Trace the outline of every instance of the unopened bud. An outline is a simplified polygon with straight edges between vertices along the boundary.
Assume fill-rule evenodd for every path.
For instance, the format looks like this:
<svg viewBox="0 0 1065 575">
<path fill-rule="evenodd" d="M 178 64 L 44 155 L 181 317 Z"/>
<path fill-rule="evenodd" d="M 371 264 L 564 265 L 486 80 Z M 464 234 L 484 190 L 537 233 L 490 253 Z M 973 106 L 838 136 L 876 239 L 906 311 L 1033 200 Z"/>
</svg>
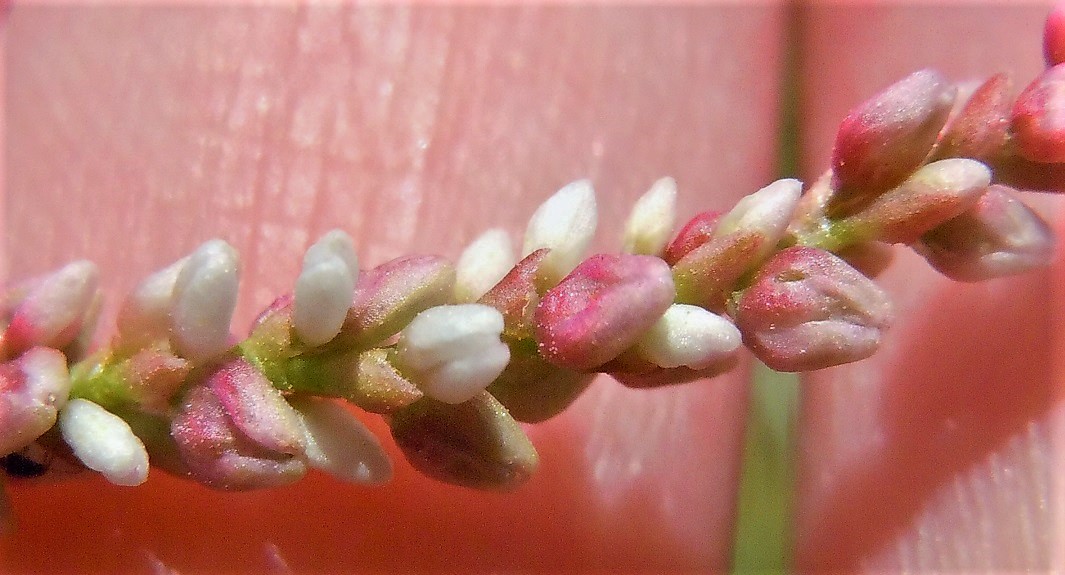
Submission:
<svg viewBox="0 0 1065 575">
<path fill-rule="evenodd" d="M 699 307 L 683 304 L 675 304 L 670 306 L 659 320 L 638 341 L 635 349 L 638 355 L 660 367 L 668 368 L 687 367 L 698 370 L 726 362 L 741 346 L 741 336 L 738 329 L 726 319 Z"/>
<path fill-rule="evenodd" d="M 952 109 L 955 89 L 938 73 L 932 70 L 921 70 L 903 79 L 857 107 L 843 120 L 837 133 L 832 162 L 838 191 L 832 200 L 831 216 L 845 215 L 853 203 L 860 203 L 898 185 L 916 169 L 930 153 Z"/>
<path fill-rule="evenodd" d="M 802 185 L 797 179 L 781 179 L 744 198 L 729 212 L 716 221 L 712 237 L 707 242 L 692 249 L 673 266 L 673 273 L 676 281 L 677 301 L 720 311 L 739 278 L 762 260 L 773 250 L 784 234 L 799 202 Z"/>
<path fill-rule="evenodd" d="M 970 159 L 953 158 L 935 162 L 922 167 L 911 177 L 898 187 L 879 196 L 860 211 L 836 224 L 839 232 L 851 242 L 873 240 L 890 243 L 913 243 L 930 229 L 962 213 L 976 202 L 990 184 L 991 172 L 985 165 Z"/>
<path fill-rule="evenodd" d="M 117 345 L 130 349 L 141 347 L 160 340 L 169 340 L 171 329 L 171 311 L 173 304 L 174 289 L 180 272 L 189 260 L 187 256 L 144 279 L 126 298 L 119 310 L 117 318 L 118 341 Z"/>
<path fill-rule="evenodd" d="M 536 278 L 539 265 L 549 250 L 541 249 L 528 255 L 519 262 L 490 290 L 477 301 L 495 308 L 504 316 L 504 334 L 516 340 L 532 338 L 533 328 L 533 314 L 539 299 Z"/>
<path fill-rule="evenodd" d="M 354 303 L 349 310 L 340 334 L 334 341 L 338 346 L 368 348 L 396 334 L 419 313 L 431 307 L 447 303 L 452 295 L 455 276 L 454 267 L 444 259 L 434 256 L 409 256 L 395 259 L 363 273 L 357 286 Z"/>
<path fill-rule="evenodd" d="M 112 483 L 123 486 L 134 486 L 143 483 L 147 478 L 149 467 L 148 455 L 144 445 L 124 420 L 93 402 L 83 399 L 72 399 L 62 410 L 59 417 L 59 429 L 66 444 L 70 447 L 77 458 L 87 467 L 102 474 Z"/>
<path fill-rule="evenodd" d="M 12 309 L 10 319 L 0 341 L 0 357 L 14 357 L 35 346 L 43 346 L 59 349 L 65 348 L 78 338 L 92 307 L 97 294 L 98 271 L 94 264 L 84 260 L 69 264 L 54 272 L 28 282 L 29 287 L 24 296 Z"/>
<path fill-rule="evenodd" d="M 722 214 L 716 211 L 706 211 L 698 214 L 687 222 L 681 230 L 665 249 L 664 260 L 671 265 L 674 265 L 690 252 L 707 243 L 713 238 L 717 223 Z"/>
<path fill-rule="evenodd" d="M 67 402 L 71 384 L 64 354 L 51 348 L 37 347 L 27 351 L 16 359 L 0 364 L 0 457 L 22 448 L 50 429 L 56 422 L 57 413 Z"/>
<path fill-rule="evenodd" d="M 594 191 L 589 180 L 579 180 L 563 187 L 540 206 L 531 217 L 525 233 L 523 254 L 528 255 L 541 248 L 551 249 L 539 267 L 539 284 L 548 287 L 552 286 L 576 267 L 586 252 L 593 238 L 597 224 L 597 211 Z"/>
<path fill-rule="evenodd" d="M 519 341 L 511 344 L 511 359 L 506 368 L 487 389 L 489 393 L 505 406 L 513 418 L 523 423 L 537 423 L 545 421 L 559 414 L 575 401 L 594 379 L 595 374 L 575 371 L 557 366 L 546 361 L 536 352 L 535 342 Z"/>
<path fill-rule="evenodd" d="M 535 329 L 541 355 L 556 365 L 577 370 L 591 370 L 613 359 L 630 346 L 659 319 L 673 301 L 675 294 L 672 276 L 668 265 L 659 258 L 648 256 L 600 254 L 592 257 L 582 263 L 555 287 L 544 294 L 535 312 Z"/>
<path fill-rule="evenodd" d="M 291 405 L 299 415 L 304 428 L 305 456 L 311 465 L 345 481 L 373 485 L 386 483 L 392 477 L 392 464 L 377 439 L 364 424 L 347 409 L 333 401 L 311 397 L 299 397 L 291 399 Z"/>
<path fill-rule="evenodd" d="M 1050 67 L 1065 63 L 1065 5 L 1059 2 L 1051 11 L 1046 20 L 1044 32 L 1044 53 L 1047 65 Z"/>
<path fill-rule="evenodd" d="M 294 392 L 343 398 L 370 413 L 390 413 L 421 399 L 423 392 L 401 374 L 393 364 L 394 351 L 384 348 L 375 348 L 365 351 L 345 351 L 304 355 L 289 359 L 286 363 L 286 381 Z"/>
<path fill-rule="evenodd" d="M 968 158 L 983 161 L 990 160 L 1000 152 L 1005 142 L 1010 120 L 1011 97 L 1012 83 L 1007 75 L 1000 73 L 990 78 L 976 88 L 962 105 L 950 117 L 930 160 L 950 158 Z"/>
<path fill-rule="evenodd" d="M 303 262 L 303 266 L 295 285 L 293 307 L 293 326 L 302 343 L 313 347 L 327 343 L 339 333 L 352 303 L 355 284 L 358 276 L 358 266 L 351 238 L 342 231 L 334 230 L 329 232 L 307 250 Z"/>
<path fill-rule="evenodd" d="M 300 457 L 304 454 L 303 431 L 298 414 L 256 369 L 243 359 L 235 359 L 217 369 L 203 382 L 192 387 L 187 391 L 171 424 L 171 433 L 183 461 L 194 478 L 211 487 L 236 490 L 281 485 L 294 481 L 304 474 L 305 466 Z"/>
<path fill-rule="evenodd" d="M 173 305 L 171 311 L 174 347 L 181 355 L 194 362 L 203 362 L 224 352 L 230 347 L 230 323 L 237 299 L 239 283 L 239 257 L 235 249 L 222 240 L 211 240 L 197 247 L 179 273 L 173 288 Z"/>
<path fill-rule="evenodd" d="M 768 367 L 778 371 L 810 371 L 856 361 L 870 356 L 879 346 L 881 333 L 891 321 L 891 305 L 885 293 L 874 283 L 831 253 L 813 248 L 797 246 L 780 251 L 761 269 L 750 287 L 741 294 L 733 315 L 747 345 Z"/>
<path fill-rule="evenodd" d="M 1022 273 L 1049 264 L 1054 252 L 1054 236 L 1049 225 L 1004 186 L 994 185 L 968 211 L 926 233 L 915 247 L 940 273 L 959 281 L 978 281 Z"/>
<path fill-rule="evenodd" d="M 1047 70 L 1032 82 L 1018 97 L 1013 107 L 1011 129 L 1019 154 L 1028 160 L 1045 163 L 1065 163 L 1065 64 L 1059 64 Z"/>
<path fill-rule="evenodd" d="M 454 404 L 466 401 L 484 390 L 505 368 L 510 357 L 508 347 L 499 340 L 504 326 L 502 315 L 494 308 L 481 304 L 440 305 L 423 311 L 402 331 L 397 347 L 397 361 L 400 367 L 428 396 L 444 402 Z"/>
<path fill-rule="evenodd" d="M 448 483 L 483 490 L 512 491 L 529 479 L 538 465 L 538 456 L 532 444 L 519 425 L 501 404 L 487 392 L 482 392 L 468 401 L 455 405 L 426 398 L 393 415 L 390 422 L 394 439 L 411 465 L 427 476 Z"/>
<path fill-rule="evenodd" d="M 626 225 L 623 240 L 623 252 L 631 254 L 661 256 L 669 240 L 676 217 L 676 203 L 677 189 L 676 182 L 670 177 L 658 179 L 647 192 L 636 201 Z"/>
<path fill-rule="evenodd" d="M 496 228 L 486 231 L 469 245 L 460 256 L 456 263 L 455 298 L 459 303 L 470 303 L 475 302 L 496 285 L 508 273 L 515 263 L 513 249 L 509 235 L 505 230 Z"/>
</svg>

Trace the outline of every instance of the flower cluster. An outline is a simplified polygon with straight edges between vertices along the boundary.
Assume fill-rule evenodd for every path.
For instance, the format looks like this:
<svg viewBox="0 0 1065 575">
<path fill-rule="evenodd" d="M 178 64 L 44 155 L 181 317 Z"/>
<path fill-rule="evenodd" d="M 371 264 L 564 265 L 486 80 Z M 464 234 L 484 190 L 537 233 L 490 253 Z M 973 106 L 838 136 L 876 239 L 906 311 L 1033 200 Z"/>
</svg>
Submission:
<svg viewBox="0 0 1065 575">
<path fill-rule="evenodd" d="M 809 187 L 794 179 L 779 180 L 748 196 L 727 213 L 700 212 L 674 233 L 676 185 L 669 177 L 656 182 L 631 210 L 620 253 L 587 255 L 597 224 L 596 201 L 590 181 L 573 182 L 549 198 L 531 217 L 519 255 L 503 230 L 490 230 L 471 244 L 454 264 L 437 256 L 407 256 L 361 271 L 352 239 L 340 231 L 329 232 L 308 249 L 292 290 L 262 312 L 244 339 L 230 333 L 240 269 L 237 251 L 221 240 L 208 241 L 185 258 L 145 279 L 119 308 L 117 332 L 103 350 L 86 349 L 100 299 L 94 264 L 82 261 L 7 289 L 0 300 L 0 462 L 9 476 L 38 476 L 55 467 L 88 468 L 123 486 L 144 482 L 150 465 L 218 489 L 252 489 L 290 483 L 314 467 L 349 481 L 373 484 L 389 480 L 392 465 L 378 440 L 348 407 L 383 416 L 408 463 L 428 476 L 472 488 L 510 490 L 533 474 L 539 457 L 520 425 L 553 418 L 575 400 L 599 372 L 627 386 L 645 388 L 715 377 L 735 366 L 744 346 L 773 370 L 809 372 L 873 355 L 892 320 L 891 302 L 872 278 L 887 265 L 895 243 L 912 247 L 940 272 L 959 281 L 974 281 L 1020 273 L 1049 262 L 1054 241 L 1048 225 L 1020 199 L 1018 189 L 1053 191 L 1065 187 L 1065 22 L 1059 12 L 1048 21 L 1045 49 L 1050 67 L 1014 99 L 1007 76 L 999 75 L 977 84 L 952 84 L 932 70 L 917 71 L 858 107 L 842 121 L 828 172 Z"/>
</svg>

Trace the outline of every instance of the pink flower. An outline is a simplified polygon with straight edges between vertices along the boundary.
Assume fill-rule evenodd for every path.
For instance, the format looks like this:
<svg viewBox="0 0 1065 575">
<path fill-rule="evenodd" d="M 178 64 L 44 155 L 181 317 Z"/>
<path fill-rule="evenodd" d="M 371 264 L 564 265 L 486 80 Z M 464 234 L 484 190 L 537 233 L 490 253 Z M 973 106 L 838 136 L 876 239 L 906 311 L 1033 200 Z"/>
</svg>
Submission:
<svg viewBox="0 0 1065 575">
<path fill-rule="evenodd" d="M 1059 64 L 1049 69 L 1033 81 L 1018 97 L 1013 107 L 1011 129 L 1020 155 L 1029 160 L 1047 163 L 1065 163 L 1065 64 Z"/>
</svg>

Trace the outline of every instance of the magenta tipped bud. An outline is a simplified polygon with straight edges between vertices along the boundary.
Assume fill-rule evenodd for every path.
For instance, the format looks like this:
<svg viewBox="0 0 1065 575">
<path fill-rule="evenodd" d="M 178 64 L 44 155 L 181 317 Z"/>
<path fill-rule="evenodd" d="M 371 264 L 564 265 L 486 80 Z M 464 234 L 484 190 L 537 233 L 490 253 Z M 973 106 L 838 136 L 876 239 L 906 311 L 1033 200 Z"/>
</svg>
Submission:
<svg viewBox="0 0 1065 575">
<path fill-rule="evenodd" d="M 363 273 L 357 286 L 354 302 L 348 312 L 340 333 L 335 340 L 341 346 L 370 347 L 397 333 L 419 313 L 431 307 L 447 303 L 452 296 L 455 277 L 454 267 L 444 259 L 434 256 L 410 256 L 395 259 Z"/>
<path fill-rule="evenodd" d="M 1044 35 L 1044 53 L 1047 65 L 1050 67 L 1065 63 L 1065 4 L 1059 2 L 1052 10 L 1048 16 L 1045 24 Z"/>
<path fill-rule="evenodd" d="M 0 344 L 0 357 L 14 357 L 35 346 L 44 346 L 62 350 L 78 339 L 90 316 L 97 295 L 98 271 L 94 264 L 84 260 L 69 264 L 58 270 L 47 275 L 30 281 L 24 296 L 11 310 L 10 320 L 3 332 Z"/>
<path fill-rule="evenodd" d="M 524 339 L 532 337 L 533 314 L 539 299 L 536 280 L 539 264 L 550 250 L 540 249 L 528 255 L 515 265 L 494 287 L 478 300 L 478 303 L 489 305 L 500 311 L 504 319 L 504 334 L 515 339 Z"/>
<path fill-rule="evenodd" d="M 218 368 L 203 381 L 188 390 L 171 424 L 171 433 L 182 459 L 193 477 L 211 487 L 236 490 L 275 486 L 289 483 L 304 475 L 304 432 L 299 416 L 265 377 L 243 358 L 237 358 Z"/>
<path fill-rule="evenodd" d="M 1047 163 L 1065 163 L 1065 64 L 1059 64 L 1047 70 L 1032 82 L 1018 97 L 1013 107 L 1011 129 L 1019 154 L 1026 159 L 1036 162 Z"/>
<path fill-rule="evenodd" d="M 685 256 L 700 246 L 707 243 L 713 238 L 717 223 L 722 214 L 716 211 L 706 211 L 698 214 L 686 223 L 682 229 L 666 248 L 664 258 L 667 263 L 674 265 Z"/>
<path fill-rule="evenodd" d="M 999 154 L 1006 140 L 1010 119 L 1012 82 L 1006 74 L 997 74 L 976 88 L 968 98 L 950 118 L 941 135 L 932 159 L 959 158 L 968 158 L 983 161 L 987 161 Z"/>
<path fill-rule="evenodd" d="M 1054 236 L 1049 225 L 1004 186 L 994 185 L 968 211 L 925 234 L 916 248 L 937 270 L 953 279 L 961 281 L 978 281 L 1022 273 L 1048 264 L 1054 255 Z"/>
<path fill-rule="evenodd" d="M 734 316 L 747 346 L 769 367 L 778 371 L 810 371 L 856 361 L 870 356 L 878 347 L 882 332 L 891 321 L 891 305 L 885 293 L 874 283 L 833 254 L 819 249 L 797 246 L 778 252 L 759 272 L 751 286 L 743 292 L 735 306 Z"/>
<path fill-rule="evenodd" d="M 843 211 L 853 202 L 859 203 L 899 184 L 919 166 L 932 150 L 953 106 L 955 89 L 936 71 L 922 69 L 891 86 L 853 110 L 842 122 L 837 134 L 832 161 L 838 192 L 832 202 Z"/>
<path fill-rule="evenodd" d="M 0 364 L 0 455 L 5 455 L 18 450 L 32 442 L 55 425 L 58 411 L 67 403 L 71 385 L 64 355 L 52 348 L 36 347 L 27 351 L 16 359 Z"/>
<path fill-rule="evenodd" d="M 975 203 L 990 185 L 991 173 L 988 167 L 974 160 L 957 158 L 938 161 L 924 166 L 898 187 L 879 196 L 870 204 L 857 213 L 836 224 L 851 235 L 852 240 L 873 240 L 890 243 L 914 243 L 920 236 L 941 223 L 959 215 Z"/>
<path fill-rule="evenodd" d="M 621 255 L 595 255 L 582 263 L 556 286 L 544 294 L 534 314 L 536 335 L 541 355 L 554 364 L 576 370 L 591 370 L 613 359 L 630 346 L 659 319 L 673 301 L 675 293 L 670 269 L 663 260 L 649 256 Z"/>
</svg>

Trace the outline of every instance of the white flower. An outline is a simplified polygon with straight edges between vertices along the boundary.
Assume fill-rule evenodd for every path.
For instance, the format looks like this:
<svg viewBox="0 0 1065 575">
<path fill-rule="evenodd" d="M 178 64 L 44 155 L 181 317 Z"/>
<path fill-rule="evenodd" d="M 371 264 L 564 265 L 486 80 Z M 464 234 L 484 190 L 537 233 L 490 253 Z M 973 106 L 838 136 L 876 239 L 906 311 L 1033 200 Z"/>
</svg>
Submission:
<svg viewBox="0 0 1065 575">
<path fill-rule="evenodd" d="M 741 335 L 738 329 L 727 320 L 700 307 L 683 304 L 672 304 L 651 329 L 643 335 L 637 344 L 637 350 L 642 357 L 661 367 L 670 368 L 685 366 L 696 370 L 709 367 L 729 357 L 737 351 L 741 344 Z"/>
<path fill-rule="evenodd" d="M 171 326 L 170 312 L 173 304 L 174 288 L 181 271 L 189 260 L 187 256 L 144 279 L 124 301 L 117 318 L 117 328 L 123 345 L 132 348 L 144 346 L 156 340 L 169 338 Z"/>
<path fill-rule="evenodd" d="M 547 284 L 554 286 L 580 263 L 594 235 L 597 223 L 596 200 L 590 180 L 579 180 L 565 186 L 544 202 L 533 214 L 526 230 L 523 249 L 524 256 L 544 247 L 552 249 L 541 262 L 538 275 Z"/>
<path fill-rule="evenodd" d="M 91 469 L 101 473 L 114 484 L 125 486 L 139 485 L 147 479 L 149 460 L 144 446 L 125 421 L 96 404 L 84 399 L 72 399 L 59 415 L 59 428 L 63 438 L 81 462 Z"/>
<path fill-rule="evenodd" d="M 183 356 L 194 362 L 206 360 L 225 351 L 229 347 L 230 323 L 237 301 L 239 277 L 239 257 L 235 249 L 222 240 L 210 240 L 199 247 L 192 253 L 178 275 L 173 290 L 173 305 L 171 312 L 174 346 Z"/>
<path fill-rule="evenodd" d="M 623 240 L 623 251 L 630 254 L 660 256 L 670 240 L 676 216 L 676 201 L 677 191 L 676 182 L 671 178 L 665 177 L 656 181 L 648 191 L 636 201 L 627 222 Z"/>
<path fill-rule="evenodd" d="M 488 230 L 471 243 L 460 256 L 456 265 L 456 277 L 454 289 L 455 299 L 460 302 L 475 302 L 493 287 L 511 270 L 515 263 L 513 249 L 510 238 L 506 231 L 497 228 Z"/>
<path fill-rule="evenodd" d="M 502 315 L 494 308 L 480 304 L 439 305 L 422 312 L 402 331 L 398 345 L 398 363 L 412 381 L 428 396 L 447 403 L 461 403 L 475 396 L 499 376 L 509 361 L 509 347 L 499 340 L 504 324 Z"/>
<path fill-rule="evenodd" d="M 392 473 L 392 464 L 377 439 L 363 423 L 345 407 L 332 400 L 309 397 L 293 397 L 289 402 L 299 415 L 304 428 L 305 448 L 304 453 L 311 465 L 345 481 L 364 484 L 383 484 L 390 480 Z"/>
<path fill-rule="evenodd" d="M 348 310 L 352 304 L 358 273 L 358 265 L 351 238 L 341 230 L 332 230 L 308 249 L 304 257 L 302 270 L 295 284 L 293 322 L 297 334 L 304 343 L 313 346 L 321 345 L 333 339 L 340 331 Z"/>
</svg>

